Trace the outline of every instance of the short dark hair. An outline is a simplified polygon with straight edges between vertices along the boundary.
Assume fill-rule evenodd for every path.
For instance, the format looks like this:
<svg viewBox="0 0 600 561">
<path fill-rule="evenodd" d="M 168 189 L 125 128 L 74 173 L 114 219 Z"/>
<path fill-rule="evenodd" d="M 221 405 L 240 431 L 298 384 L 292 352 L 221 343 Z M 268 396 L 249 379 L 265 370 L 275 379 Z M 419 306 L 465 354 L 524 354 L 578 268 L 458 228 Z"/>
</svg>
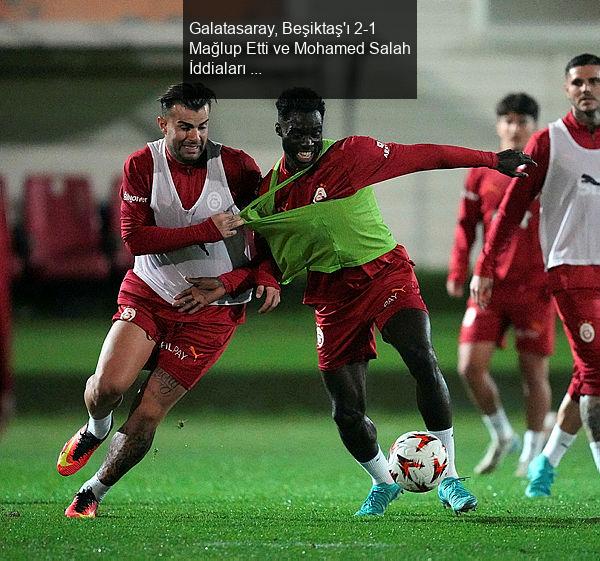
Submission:
<svg viewBox="0 0 600 561">
<path fill-rule="evenodd" d="M 516 93 L 511 93 L 507 95 L 498 102 L 496 106 L 496 114 L 498 118 L 511 112 L 523 115 L 527 115 L 532 117 L 536 121 L 538 120 L 539 110 L 539 106 L 537 102 L 534 98 L 523 92 Z"/>
<path fill-rule="evenodd" d="M 185 82 L 171 85 L 167 90 L 158 100 L 161 104 L 163 115 L 171 109 L 176 104 L 180 104 L 191 110 L 198 111 L 207 104 L 210 109 L 212 100 L 217 101 L 215 92 L 200 82 L 190 83 Z"/>
<path fill-rule="evenodd" d="M 600 57 L 589 53 L 585 53 L 577 56 L 571 59 L 567 64 L 565 68 L 565 76 L 569 73 L 570 69 L 575 67 L 587 65 L 600 65 Z"/>
<path fill-rule="evenodd" d="M 275 105 L 278 111 L 278 117 L 282 119 L 287 119 L 290 113 L 296 111 L 304 113 L 309 113 L 318 111 L 323 118 L 325 111 L 325 103 L 321 96 L 311 89 L 304 87 L 293 87 L 283 91 L 278 98 Z"/>
</svg>

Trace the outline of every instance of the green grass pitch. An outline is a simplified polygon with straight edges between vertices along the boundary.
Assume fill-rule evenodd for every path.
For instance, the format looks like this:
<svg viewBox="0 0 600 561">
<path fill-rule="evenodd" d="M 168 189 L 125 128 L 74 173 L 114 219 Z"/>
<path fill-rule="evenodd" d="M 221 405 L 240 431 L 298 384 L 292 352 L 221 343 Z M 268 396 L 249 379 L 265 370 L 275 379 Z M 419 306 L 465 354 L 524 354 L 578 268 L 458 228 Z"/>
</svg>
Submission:
<svg viewBox="0 0 600 561">
<path fill-rule="evenodd" d="M 150 454 L 107 495 L 96 520 L 68 520 L 62 513 L 80 484 L 94 473 L 107 447 L 103 445 L 82 472 L 68 478 L 59 477 L 54 467 L 59 448 L 83 420 L 80 416 L 24 416 L 16 419 L 0 444 L 0 558 L 12 561 L 115 559 L 281 559 L 556 560 L 588 560 L 600 558 L 598 475 L 582 434 L 561 465 L 553 497 L 536 501 L 523 497 L 525 482 L 512 476 L 517 456 L 510 456 L 496 474 L 470 478 L 467 483 L 481 501 L 478 511 L 457 518 L 440 506 L 434 491 L 423 495 L 405 493 L 381 519 L 363 520 L 352 516 L 369 489 L 369 478 L 342 448 L 328 414 L 259 415 L 198 412 L 183 420 L 175 410 L 161 426 Z M 486 446 L 486 434 L 476 415 L 458 411 L 455 421 L 460 471 L 467 476 Z M 375 411 L 371 413 L 379 427 L 380 442 L 387 447 L 400 432 L 423 427 L 419 417 L 405 412 L 396 416 Z M 122 420 L 125 409 L 118 411 L 117 421 Z"/>
</svg>

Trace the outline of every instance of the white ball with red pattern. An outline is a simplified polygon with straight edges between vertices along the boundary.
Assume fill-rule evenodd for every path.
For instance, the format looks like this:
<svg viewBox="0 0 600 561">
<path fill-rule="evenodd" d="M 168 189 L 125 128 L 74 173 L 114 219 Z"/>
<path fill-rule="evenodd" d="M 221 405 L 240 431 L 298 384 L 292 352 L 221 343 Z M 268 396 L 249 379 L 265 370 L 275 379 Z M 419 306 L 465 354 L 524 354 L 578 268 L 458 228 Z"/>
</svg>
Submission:
<svg viewBox="0 0 600 561">
<path fill-rule="evenodd" d="M 402 435 L 394 442 L 389 451 L 388 468 L 394 480 L 407 491 L 420 493 L 429 491 L 436 487 L 445 476 L 448 464 L 446 448 L 437 437 L 425 431 L 412 431 Z"/>
</svg>

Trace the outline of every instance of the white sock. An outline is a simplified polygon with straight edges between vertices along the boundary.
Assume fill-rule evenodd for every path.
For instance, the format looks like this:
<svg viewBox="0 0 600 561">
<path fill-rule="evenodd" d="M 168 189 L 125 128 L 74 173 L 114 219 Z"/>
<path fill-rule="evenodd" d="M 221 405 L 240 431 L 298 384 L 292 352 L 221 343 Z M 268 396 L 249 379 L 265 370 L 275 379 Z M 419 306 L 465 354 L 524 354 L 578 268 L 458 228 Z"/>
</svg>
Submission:
<svg viewBox="0 0 600 561">
<path fill-rule="evenodd" d="M 429 430 L 429 432 L 438 438 L 446 448 L 448 459 L 448 465 L 446 473 L 446 477 L 459 477 L 455 465 L 455 452 L 454 443 L 453 426 L 448 429 L 440 431 Z"/>
<path fill-rule="evenodd" d="M 496 441 L 501 440 L 508 440 L 513 437 L 514 432 L 503 408 L 501 406 L 495 413 L 488 415 L 483 415 L 482 419 L 487 428 L 492 440 Z"/>
<path fill-rule="evenodd" d="M 101 439 L 106 437 L 110 431 L 112 422 L 112 412 L 107 416 L 100 419 L 94 419 L 90 414 L 88 422 L 87 430 L 93 434 L 96 438 Z"/>
<path fill-rule="evenodd" d="M 553 467 L 557 467 L 564 455 L 576 438 L 576 434 L 571 434 L 561 430 L 559 426 L 555 425 L 545 446 L 542 453 Z"/>
<path fill-rule="evenodd" d="M 371 460 L 363 463 L 359 462 L 363 468 L 372 478 L 373 485 L 377 485 L 382 483 L 386 483 L 390 484 L 395 482 L 394 481 L 389 471 L 387 459 L 379 446 L 378 454 Z"/>
<path fill-rule="evenodd" d="M 597 442 L 590 442 L 589 445 L 593 455 L 594 461 L 599 472 L 600 472 L 600 442 L 596 441 Z"/>
<path fill-rule="evenodd" d="M 80 489 L 80 492 L 85 489 L 90 488 L 99 503 L 103 499 L 106 494 L 111 488 L 111 486 L 104 485 L 98 478 L 95 474 L 91 479 L 84 483 Z"/>
<path fill-rule="evenodd" d="M 524 433 L 523 440 L 523 447 L 519 458 L 519 462 L 522 463 L 528 462 L 540 454 L 544 446 L 545 434 L 543 431 L 538 431 L 528 430 Z"/>
</svg>

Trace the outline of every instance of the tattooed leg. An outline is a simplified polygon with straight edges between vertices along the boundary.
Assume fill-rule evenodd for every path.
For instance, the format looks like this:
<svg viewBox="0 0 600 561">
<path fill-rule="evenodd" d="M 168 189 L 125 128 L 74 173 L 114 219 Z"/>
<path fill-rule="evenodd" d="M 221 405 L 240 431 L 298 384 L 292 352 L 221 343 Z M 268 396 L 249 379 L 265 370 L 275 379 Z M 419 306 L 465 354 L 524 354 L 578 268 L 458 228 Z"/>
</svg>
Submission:
<svg viewBox="0 0 600 561">
<path fill-rule="evenodd" d="M 600 396 L 585 395 L 580 397 L 580 404 L 581 418 L 590 442 L 600 442 Z"/>
<path fill-rule="evenodd" d="M 151 447 L 156 428 L 168 412 L 187 391 L 166 372 L 160 368 L 156 368 L 138 393 L 130 411 L 127 421 L 120 427 L 111 440 L 107 455 L 96 475 L 100 482 L 107 486 L 112 486 L 143 458 Z"/>
</svg>

